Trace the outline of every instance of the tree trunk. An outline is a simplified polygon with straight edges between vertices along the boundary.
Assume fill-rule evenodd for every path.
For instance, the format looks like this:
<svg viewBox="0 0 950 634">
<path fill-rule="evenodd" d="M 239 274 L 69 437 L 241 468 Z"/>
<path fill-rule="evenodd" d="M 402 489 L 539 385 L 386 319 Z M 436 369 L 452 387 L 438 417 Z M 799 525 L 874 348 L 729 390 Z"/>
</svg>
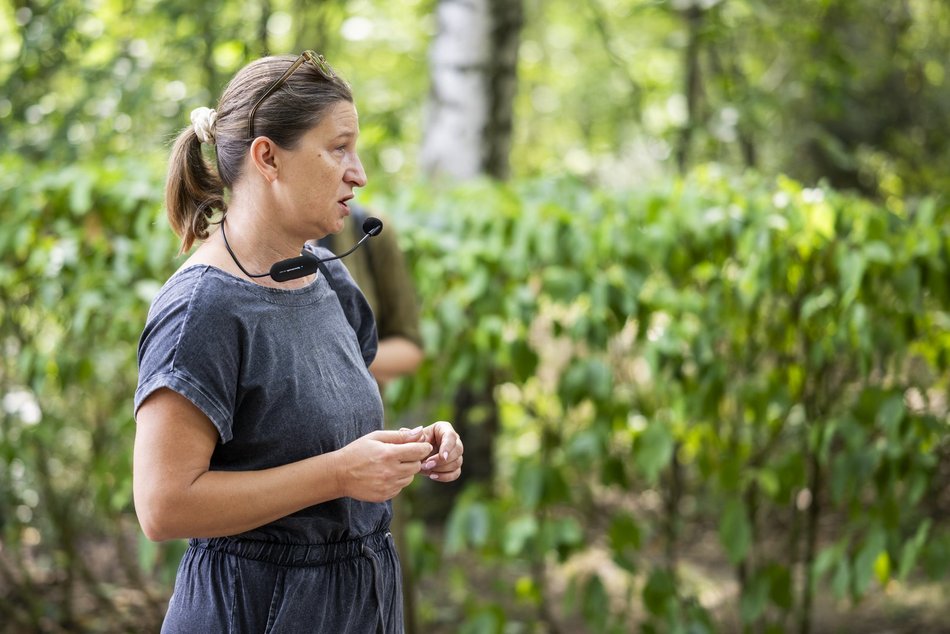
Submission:
<svg viewBox="0 0 950 634">
<path fill-rule="evenodd" d="M 516 72 L 518 47 L 523 17 L 522 0 L 440 0 L 437 9 L 438 30 L 430 49 L 431 84 L 421 156 L 422 167 L 429 175 L 444 175 L 463 180 L 486 174 L 501 179 L 508 177 L 513 105 L 517 82 Z"/>
<path fill-rule="evenodd" d="M 511 139 L 513 128 L 513 105 L 517 90 L 517 66 L 520 35 L 524 21 L 522 0 L 490 0 L 492 15 L 491 41 L 492 53 L 489 59 L 489 95 L 490 105 L 484 137 L 485 154 L 483 164 L 483 171 L 496 179 L 505 180 L 510 176 L 510 163 Z"/>
<path fill-rule="evenodd" d="M 258 22 L 258 49 L 257 53 L 260 55 L 270 55 L 270 50 L 268 32 L 268 23 L 272 14 L 272 7 L 271 0 L 262 0 L 260 6 L 260 14 Z"/>
<path fill-rule="evenodd" d="M 687 45 L 684 62 L 684 82 L 683 89 L 687 110 L 687 120 L 682 127 L 675 152 L 678 168 L 681 174 L 688 170 L 693 132 L 698 123 L 698 101 L 702 92 L 699 61 L 700 45 L 700 35 L 702 27 L 703 15 L 702 9 L 695 5 L 690 7 L 682 13 L 687 29 Z"/>
</svg>

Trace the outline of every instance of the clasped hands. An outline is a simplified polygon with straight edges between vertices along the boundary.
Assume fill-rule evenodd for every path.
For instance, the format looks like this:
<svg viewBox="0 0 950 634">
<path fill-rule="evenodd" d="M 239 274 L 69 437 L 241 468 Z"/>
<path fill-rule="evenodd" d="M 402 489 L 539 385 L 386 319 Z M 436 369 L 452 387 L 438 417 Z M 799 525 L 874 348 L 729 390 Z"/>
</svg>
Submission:
<svg viewBox="0 0 950 634">
<path fill-rule="evenodd" d="M 464 449 L 461 439 L 450 422 L 440 421 L 428 426 L 409 429 L 375 431 L 354 441 L 339 451 L 342 464 L 340 486 L 345 496 L 369 502 L 381 502 L 393 498 L 419 474 L 440 482 L 454 481 L 460 476 Z"/>
</svg>

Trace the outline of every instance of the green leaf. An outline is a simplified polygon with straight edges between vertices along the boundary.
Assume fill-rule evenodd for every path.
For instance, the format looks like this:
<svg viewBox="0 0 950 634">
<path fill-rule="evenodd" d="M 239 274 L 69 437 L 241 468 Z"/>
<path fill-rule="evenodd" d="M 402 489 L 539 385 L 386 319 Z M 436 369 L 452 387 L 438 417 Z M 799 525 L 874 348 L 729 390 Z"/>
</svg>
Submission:
<svg viewBox="0 0 950 634">
<path fill-rule="evenodd" d="M 832 590 L 836 598 L 843 599 L 847 596 L 851 582 L 851 568 L 847 558 L 839 558 L 831 583 Z"/>
<path fill-rule="evenodd" d="M 601 471 L 601 482 L 607 486 L 614 485 L 626 488 L 628 484 L 625 461 L 615 457 L 608 457 L 603 461 Z"/>
<path fill-rule="evenodd" d="M 855 474 L 849 454 L 839 454 L 833 458 L 830 471 L 830 491 L 832 500 L 836 504 L 841 504 L 852 495 L 855 483 Z"/>
<path fill-rule="evenodd" d="M 559 393 L 566 406 L 574 406 L 587 399 L 593 399 L 598 402 L 610 402 L 613 391 L 613 378 L 611 370 L 604 362 L 596 358 L 586 358 L 582 359 L 575 359 L 562 376 L 559 388 Z"/>
<path fill-rule="evenodd" d="M 820 550 L 815 558 L 815 562 L 812 566 L 811 576 L 814 582 L 820 581 L 841 560 L 842 548 L 840 543 Z"/>
<path fill-rule="evenodd" d="M 608 530 L 608 537 L 611 548 L 615 553 L 619 553 L 629 547 L 638 550 L 641 545 L 641 531 L 639 526 L 633 516 L 628 513 L 621 512 L 615 515 L 611 520 Z"/>
<path fill-rule="evenodd" d="M 94 183 L 92 176 L 84 171 L 77 171 L 73 173 L 73 178 L 69 191 L 69 205 L 72 212 L 75 216 L 80 216 L 85 214 L 92 208 L 92 194 Z"/>
<path fill-rule="evenodd" d="M 901 550 L 898 573 L 898 578 L 903 582 L 907 576 L 913 568 L 922 549 L 926 543 L 932 521 L 928 518 L 919 525 L 913 537 L 904 544 Z"/>
<path fill-rule="evenodd" d="M 519 380 L 524 381 L 533 376 L 537 368 L 539 357 L 529 345 L 523 340 L 519 339 L 514 341 L 509 344 L 509 353 L 511 357 L 512 368 L 515 374 L 515 378 Z"/>
<path fill-rule="evenodd" d="M 532 516 L 521 516 L 508 523 L 505 528 L 504 536 L 502 541 L 504 553 L 508 556 L 515 556 L 520 555 L 528 542 L 532 538 L 538 533 L 538 524 L 536 519 Z"/>
<path fill-rule="evenodd" d="M 731 563 L 735 565 L 744 560 L 751 544 L 752 532 L 744 504 L 740 500 L 733 498 L 726 503 L 721 516 L 719 531 L 720 540 L 726 551 Z"/>
<path fill-rule="evenodd" d="M 767 572 L 769 579 L 769 597 L 772 602 L 783 610 L 787 611 L 791 610 L 794 604 L 794 588 L 791 571 L 787 566 L 773 563 L 767 567 Z"/>
<path fill-rule="evenodd" d="M 548 524 L 554 528 L 554 543 L 559 546 L 574 546 L 582 544 L 584 540 L 584 534 L 583 529 L 577 520 L 572 517 L 557 518 Z"/>
<path fill-rule="evenodd" d="M 608 530 L 608 539 L 613 557 L 617 563 L 630 572 L 634 572 L 636 567 L 634 557 L 635 552 L 640 550 L 642 537 L 640 528 L 633 516 L 627 513 L 619 513 L 612 518 Z"/>
<path fill-rule="evenodd" d="M 839 264 L 841 271 L 840 289 L 841 293 L 841 306 L 849 306 L 856 298 L 860 289 L 862 279 L 866 264 L 863 253 L 848 249 L 839 259 Z"/>
<path fill-rule="evenodd" d="M 543 475 L 543 492 L 541 501 L 544 505 L 548 506 L 571 502 L 572 496 L 571 488 L 566 477 L 561 468 L 554 466 L 542 467 Z"/>
<path fill-rule="evenodd" d="M 891 561 L 888 552 L 885 550 L 880 552 L 874 562 L 873 568 L 875 577 L 883 588 L 891 578 Z"/>
<path fill-rule="evenodd" d="M 899 437 L 899 428 L 906 411 L 902 395 L 895 394 L 886 399 L 880 406 L 876 419 L 876 423 L 887 435 L 889 439 L 893 442 L 897 441 Z"/>
<path fill-rule="evenodd" d="M 453 510 L 447 523 L 445 540 L 446 550 L 450 555 L 461 551 L 468 545 L 479 547 L 484 545 L 489 538 L 491 521 L 489 509 L 484 502 L 469 500 L 462 500 Z"/>
<path fill-rule="evenodd" d="M 514 484 L 521 505 L 525 508 L 530 510 L 536 508 L 541 500 L 544 489 L 544 470 L 542 466 L 536 463 L 530 462 L 522 462 L 518 464 Z"/>
<path fill-rule="evenodd" d="M 880 241 L 871 241 L 863 245 L 864 256 L 867 261 L 887 265 L 892 263 L 894 258 L 893 253 L 889 245 Z"/>
<path fill-rule="evenodd" d="M 570 438 L 566 451 L 569 458 L 574 462 L 585 467 L 594 463 L 599 460 L 603 452 L 603 444 L 601 440 L 600 434 L 597 429 L 587 429 L 581 431 Z"/>
<path fill-rule="evenodd" d="M 651 484 L 657 481 L 661 470 L 669 463 L 672 457 L 674 448 L 674 439 L 667 425 L 656 420 L 652 420 L 647 426 L 643 433 L 636 439 L 634 450 L 634 461 L 637 467 Z"/>
<path fill-rule="evenodd" d="M 836 294 L 831 288 L 826 288 L 816 295 L 812 295 L 807 298 L 803 304 L 801 311 L 801 320 L 806 321 L 819 312 L 833 305 L 836 299 Z"/>
<path fill-rule="evenodd" d="M 869 532 L 855 558 L 853 575 L 853 589 L 856 597 L 862 597 L 866 593 L 875 572 L 875 564 L 880 554 L 885 551 L 886 533 L 881 527 L 875 526 Z"/>
<path fill-rule="evenodd" d="M 756 469 L 754 473 L 755 479 L 759 486 L 765 494 L 771 498 L 775 498 L 781 490 L 781 484 L 778 472 L 772 469 L 766 468 Z"/>
<path fill-rule="evenodd" d="M 643 601 L 649 612 L 653 615 L 660 616 L 666 613 L 669 606 L 676 598 L 676 590 L 672 575 L 665 570 L 657 568 L 652 570 L 642 592 Z"/>
<path fill-rule="evenodd" d="M 771 581 L 768 575 L 762 573 L 765 571 L 759 571 L 759 573 L 754 575 L 747 581 L 740 599 L 740 614 L 744 623 L 750 623 L 759 618 L 764 611 L 766 606 L 771 588 Z"/>
<path fill-rule="evenodd" d="M 504 630 L 505 620 L 504 614 L 498 606 L 480 607 L 473 615 L 468 617 L 459 629 L 460 634 L 503 634 Z"/>
<path fill-rule="evenodd" d="M 594 625 L 595 631 L 603 631 L 610 614 L 610 609 L 609 598 L 605 588 L 599 576 L 595 574 L 588 581 L 583 590 L 582 607 L 584 619 L 587 623 Z"/>
</svg>

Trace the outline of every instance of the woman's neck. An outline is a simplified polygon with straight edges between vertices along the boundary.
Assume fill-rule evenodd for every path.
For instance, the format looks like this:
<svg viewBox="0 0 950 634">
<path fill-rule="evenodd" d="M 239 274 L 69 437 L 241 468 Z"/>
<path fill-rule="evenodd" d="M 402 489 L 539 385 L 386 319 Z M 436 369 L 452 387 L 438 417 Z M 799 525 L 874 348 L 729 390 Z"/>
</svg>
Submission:
<svg viewBox="0 0 950 634">
<path fill-rule="evenodd" d="M 248 274 L 255 275 L 269 272 L 272 265 L 281 260 L 299 255 L 303 244 L 299 239 L 280 231 L 279 226 L 271 219 L 265 218 L 262 212 L 231 205 L 222 222 L 220 228 L 197 250 L 188 263 L 207 263 L 222 269 L 238 277 L 246 278 L 255 283 L 265 286 L 288 289 L 306 286 L 313 282 L 314 277 L 310 276 L 287 282 L 276 282 L 268 276 L 251 278 Z"/>
</svg>

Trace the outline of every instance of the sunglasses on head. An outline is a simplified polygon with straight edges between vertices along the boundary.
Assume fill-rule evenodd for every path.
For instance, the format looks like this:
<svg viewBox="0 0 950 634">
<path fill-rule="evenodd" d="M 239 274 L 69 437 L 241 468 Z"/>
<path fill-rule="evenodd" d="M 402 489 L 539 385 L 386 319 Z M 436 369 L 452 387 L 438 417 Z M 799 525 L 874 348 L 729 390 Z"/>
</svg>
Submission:
<svg viewBox="0 0 950 634">
<path fill-rule="evenodd" d="M 263 94 L 254 105 L 250 111 L 248 119 L 248 139 L 254 139 L 254 119 L 256 112 L 260 106 L 267 98 L 275 93 L 302 64 L 308 62 L 326 79 L 331 81 L 335 79 L 336 75 L 323 56 L 311 50 L 305 50 L 291 65 Z"/>
</svg>

